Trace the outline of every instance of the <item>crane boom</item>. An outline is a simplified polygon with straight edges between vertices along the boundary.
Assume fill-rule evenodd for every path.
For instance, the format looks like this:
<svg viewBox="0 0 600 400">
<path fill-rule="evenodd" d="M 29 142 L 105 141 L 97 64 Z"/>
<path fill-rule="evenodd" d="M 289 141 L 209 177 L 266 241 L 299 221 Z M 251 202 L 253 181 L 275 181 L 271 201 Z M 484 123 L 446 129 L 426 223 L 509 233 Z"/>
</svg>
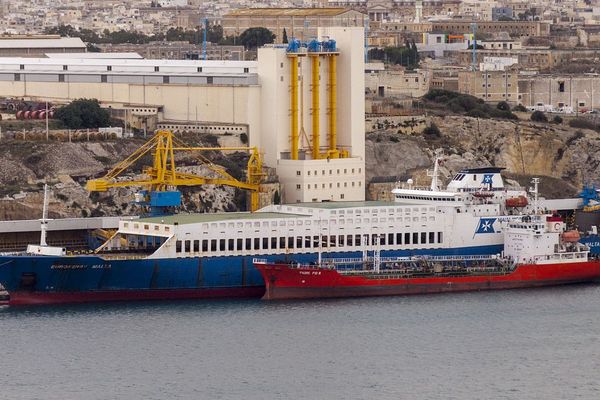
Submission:
<svg viewBox="0 0 600 400">
<path fill-rule="evenodd" d="M 150 197 L 150 202 L 145 202 L 152 207 L 166 207 L 180 205 L 180 192 L 174 192 L 178 195 L 171 198 L 171 203 L 167 200 L 168 196 L 162 196 L 162 200 L 155 203 L 152 202 L 152 195 L 164 192 L 168 192 L 167 187 L 206 185 L 205 184 L 230 186 L 251 191 L 251 211 L 255 211 L 258 207 L 258 195 L 264 175 L 262 161 L 259 151 L 256 147 L 198 147 L 188 146 L 180 140 L 175 138 L 171 131 L 161 130 L 124 160 L 120 162 L 101 178 L 89 180 L 86 185 L 86 189 L 93 192 L 103 192 L 111 188 L 141 186 Z M 191 151 L 198 152 L 215 151 L 247 151 L 251 153 L 247 166 L 247 176 L 245 182 L 234 178 L 221 167 L 213 163 L 205 157 L 199 155 L 199 160 L 218 176 L 216 177 L 209 177 L 177 171 L 174 156 L 176 151 Z M 145 179 L 129 180 L 118 179 L 122 173 L 151 151 L 153 156 L 153 165 L 143 169 Z"/>
</svg>

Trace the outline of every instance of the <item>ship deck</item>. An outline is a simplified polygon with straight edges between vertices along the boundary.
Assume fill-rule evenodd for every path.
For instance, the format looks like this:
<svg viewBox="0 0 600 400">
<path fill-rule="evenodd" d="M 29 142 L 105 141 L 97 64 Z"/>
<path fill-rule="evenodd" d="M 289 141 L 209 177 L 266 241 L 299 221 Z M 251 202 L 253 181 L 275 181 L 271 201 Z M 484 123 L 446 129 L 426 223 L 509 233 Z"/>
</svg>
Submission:
<svg viewBox="0 0 600 400">
<path fill-rule="evenodd" d="M 177 225 L 190 224 L 212 222 L 216 222 L 232 220 L 253 220 L 268 219 L 291 218 L 297 217 L 298 218 L 306 217 L 309 215 L 272 212 L 257 212 L 253 213 L 249 212 L 229 212 L 227 213 L 209 213 L 187 214 L 178 214 L 165 216 L 142 218 L 137 221 L 141 223 L 145 222 L 150 223 L 171 224 L 169 225 L 179 224 Z"/>
</svg>

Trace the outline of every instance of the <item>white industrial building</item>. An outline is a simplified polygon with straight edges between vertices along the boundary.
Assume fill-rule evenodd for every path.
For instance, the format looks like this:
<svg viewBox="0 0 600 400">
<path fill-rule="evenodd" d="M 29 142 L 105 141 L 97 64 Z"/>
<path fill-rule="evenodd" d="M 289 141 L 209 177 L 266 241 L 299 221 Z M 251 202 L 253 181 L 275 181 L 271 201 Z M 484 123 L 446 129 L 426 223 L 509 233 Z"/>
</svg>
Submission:
<svg viewBox="0 0 600 400">
<path fill-rule="evenodd" d="M 212 132 L 237 130 L 248 134 L 250 145 L 259 147 L 267 165 L 276 169 L 284 188 L 282 197 L 285 202 L 364 200 L 364 62 L 363 55 L 364 33 L 362 27 L 332 27 L 319 29 L 319 40 L 337 40 L 337 51 L 307 52 L 305 47 L 292 54 L 284 47 L 273 46 L 259 49 L 258 61 L 202 61 L 66 58 L 0 58 L 0 93 L 7 97 L 16 97 L 41 101 L 64 102 L 79 98 L 95 98 L 108 108 L 129 110 L 130 114 L 146 117 L 152 114 L 165 126 L 197 123 L 209 126 Z"/>
</svg>

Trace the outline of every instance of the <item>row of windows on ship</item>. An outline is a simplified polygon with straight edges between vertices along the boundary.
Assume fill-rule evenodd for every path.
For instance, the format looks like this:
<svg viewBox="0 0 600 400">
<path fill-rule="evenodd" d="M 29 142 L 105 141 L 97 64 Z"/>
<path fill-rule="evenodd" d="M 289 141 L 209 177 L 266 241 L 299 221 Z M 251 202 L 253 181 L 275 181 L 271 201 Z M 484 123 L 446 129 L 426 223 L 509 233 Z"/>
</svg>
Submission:
<svg viewBox="0 0 600 400">
<path fill-rule="evenodd" d="M 285 250 L 294 249 L 327 249 L 344 247 L 411 245 L 438 245 L 443 243 L 443 232 L 406 232 L 404 233 L 372 234 L 323 235 L 279 237 L 214 239 L 192 240 L 177 240 L 175 245 L 176 253 L 185 253 L 237 251 Z"/>
<path fill-rule="evenodd" d="M 396 199 L 401 199 L 418 200 L 439 201 L 457 201 L 458 199 L 454 197 L 442 197 L 424 196 L 406 195 L 396 194 Z"/>
</svg>

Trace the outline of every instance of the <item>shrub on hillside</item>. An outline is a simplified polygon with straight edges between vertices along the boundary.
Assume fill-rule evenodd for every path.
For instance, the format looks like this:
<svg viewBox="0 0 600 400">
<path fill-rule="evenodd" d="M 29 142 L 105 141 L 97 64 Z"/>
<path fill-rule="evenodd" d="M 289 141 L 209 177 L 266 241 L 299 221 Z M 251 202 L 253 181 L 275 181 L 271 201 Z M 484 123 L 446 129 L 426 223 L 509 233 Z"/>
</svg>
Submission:
<svg viewBox="0 0 600 400">
<path fill-rule="evenodd" d="M 584 129 L 599 130 L 600 126 L 596 125 L 593 121 L 583 118 L 576 118 L 569 121 L 569 126 L 571 127 Z"/>
<path fill-rule="evenodd" d="M 505 111 L 510 111 L 510 105 L 505 101 L 500 101 L 497 105 L 496 107 L 498 110 Z"/>
<path fill-rule="evenodd" d="M 531 121 L 538 122 L 547 122 L 548 120 L 546 116 L 543 112 L 539 111 L 534 111 L 531 115 L 530 117 Z"/>
<path fill-rule="evenodd" d="M 432 124 L 423 130 L 423 134 L 429 136 L 440 137 L 441 135 L 441 133 L 439 129 L 435 123 L 430 123 Z"/>
</svg>

